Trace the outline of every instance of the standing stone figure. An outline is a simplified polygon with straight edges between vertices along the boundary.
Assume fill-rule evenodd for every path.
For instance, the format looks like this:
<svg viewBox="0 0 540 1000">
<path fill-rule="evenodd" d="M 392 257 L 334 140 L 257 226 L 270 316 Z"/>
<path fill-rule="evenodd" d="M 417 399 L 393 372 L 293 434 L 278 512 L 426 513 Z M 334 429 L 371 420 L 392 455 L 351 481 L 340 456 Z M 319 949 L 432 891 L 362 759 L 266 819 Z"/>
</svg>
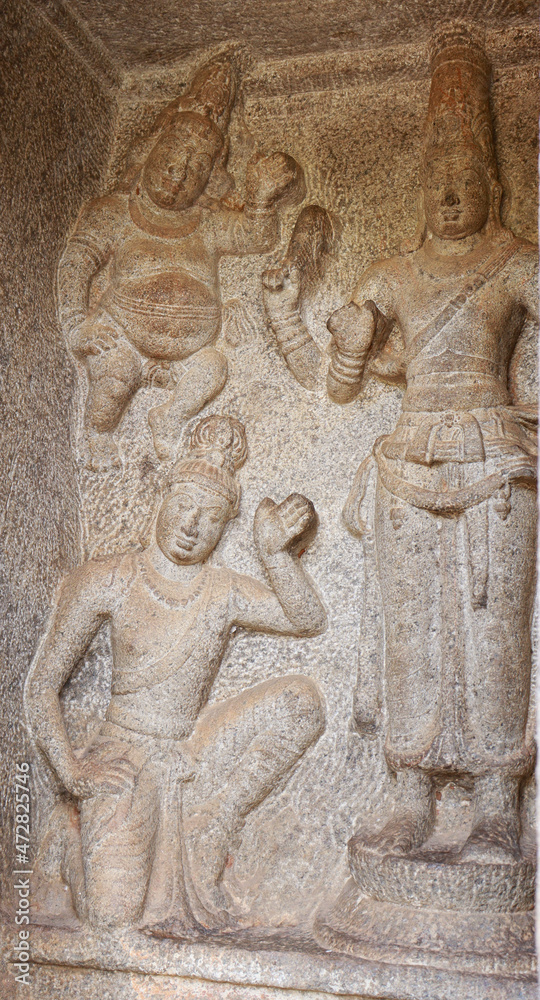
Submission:
<svg viewBox="0 0 540 1000">
<path fill-rule="evenodd" d="M 26 711 L 34 738 L 55 773 L 66 797 L 54 810 L 38 856 L 40 879 L 53 890 L 53 881 L 69 885 L 76 914 L 96 927 L 143 926 L 158 934 L 181 936 L 227 923 L 230 901 L 220 883 L 228 853 L 237 840 L 246 817 L 284 780 L 324 729 L 324 710 L 317 686 L 305 676 L 289 675 L 265 681 L 210 707 L 205 707 L 233 626 L 279 635 L 313 636 L 325 629 L 326 613 L 298 557 L 317 525 L 312 503 L 296 493 L 278 505 L 266 497 L 257 507 L 254 525 L 255 541 L 271 585 L 206 562 L 229 520 L 237 515 L 241 491 L 234 474 L 247 456 L 244 426 L 232 417 L 211 416 L 197 423 L 186 456 L 178 461 L 155 522 L 154 537 L 148 548 L 84 564 L 67 577 L 26 684 Z M 74 751 L 66 732 L 59 694 L 100 627 L 110 625 L 113 661 L 111 696 L 102 725 L 84 750 Z M 192 813 L 182 817 L 182 789 L 185 782 L 195 782 Z M 193 848 L 189 862 L 185 839 L 191 831 Z"/>
<path fill-rule="evenodd" d="M 364 273 L 350 303 L 333 314 L 328 324 L 334 341 L 327 390 L 334 401 L 347 404 L 359 394 L 365 367 L 394 383 L 405 383 L 402 412 L 394 432 L 376 441 L 373 456 L 361 465 L 344 510 L 345 523 L 356 536 L 364 532 L 360 509 L 371 464 L 378 471 L 373 531 L 384 617 L 385 756 L 397 782 L 394 814 L 377 829 L 360 829 L 348 846 L 356 892 L 377 900 L 445 910 L 527 910 L 534 905 L 534 863 L 523 860 L 520 819 L 520 784 L 533 768 L 535 750 L 529 711 L 531 679 L 531 621 L 535 583 L 536 511 L 536 404 L 518 394 L 526 378 L 512 362 L 527 317 L 537 317 L 537 250 L 502 226 L 500 218 L 501 186 L 498 180 L 489 107 L 490 66 L 481 48 L 462 26 L 443 29 L 432 51 L 432 79 L 421 173 L 425 226 L 418 250 L 374 263 Z M 371 955 L 366 940 L 412 948 L 418 962 L 453 960 L 439 912 L 420 926 L 420 910 L 374 916 L 369 930 L 349 908 L 348 926 L 358 954 Z M 435 820 L 435 789 L 451 779 L 472 788 L 472 823 L 464 840 L 429 846 Z M 496 947 L 484 918 L 474 927 L 493 942 L 478 944 L 471 924 L 454 933 L 452 948 L 482 952 Z M 403 351 L 380 350 L 393 325 L 402 337 Z M 522 930 L 508 919 L 506 949 L 511 953 Z M 339 943 L 328 926 L 323 939 Z M 335 929 L 339 905 L 328 922 Z M 438 957 L 425 958 L 432 946 Z"/>
<path fill-rule="evenodd" d="M 408 851 L 425 841 L 433 825 L 433 774 L 470 775 L 475 779 L 475 812 L 472 832 L 462 851 L 468 856 L 506 859 L 519 856 L 518 783 L 533 768 L 534 750 L 528 722 L 531 661 L 530 629 L 535 577 L 536 500 L 536 407 L 516 398 L 508 370 L 526 316 L 537 316 L 537 248 L 502 227 L 499 213 L 502 190 L 498 181 L 488 103 L 489 65 L 482 51 L 468 38 L 450 34 L 435 51 L 422 174 L 426 231 L 419 250 L 375 263 L 364 273 L 350 304 L 330 317 L 334 352 L 328 375 L 328 390 L 332 399 L 344 403 L 359 394 L 366 359 L 381 326 L 397 325 L 405 346 L 399 357 L 383 351 L 374 366 L 383 377 L 404 379 L 403 413 L 394 432 L 375 445 L 378 476 L 375 528 L 385 625 L 386 756 L 402 787 L 402 807 L 375 840 L 383 847 Z M 351 530 L 361 533 L 359 510 L 364 476 L 361 470 L 343 512 Z"/>
<path fill-rule="evenodd" d="M 116 192 L 85 204 L 59 263 L 57 281 L 59 319 L 69 347 L 86 368 L 88 379 L 85 425 L 92 468 L 99 470 L 121 462 L 113 435 L 131 399 L 140 387 L 151 384 L 171 389 L 170 399 L 149 411 L 148 417 L 158 458 L 171 459 L 183 422 L 196 414 L 223 389 L 227 376 L 227 358 L 213 347 L 221 328 L 219 261 L 222 256 L 262 253 L 274 248 L 280 234 L 276 205 L 283 195 L 303 193 L 302 173 L 293 159 L 281 153 L 252 157 L 246 171 L 246 202 L 241 211 L 221 196 L 231 179 L 224 168 L 228 148 L 227 129 L 236 91 L 235 68 L 229 58 L 220 57 L 201 67 L 186 94 L 171 103 L 159 117 L 149 137 L 132 150 L 126 178 Z"/>
</svg>

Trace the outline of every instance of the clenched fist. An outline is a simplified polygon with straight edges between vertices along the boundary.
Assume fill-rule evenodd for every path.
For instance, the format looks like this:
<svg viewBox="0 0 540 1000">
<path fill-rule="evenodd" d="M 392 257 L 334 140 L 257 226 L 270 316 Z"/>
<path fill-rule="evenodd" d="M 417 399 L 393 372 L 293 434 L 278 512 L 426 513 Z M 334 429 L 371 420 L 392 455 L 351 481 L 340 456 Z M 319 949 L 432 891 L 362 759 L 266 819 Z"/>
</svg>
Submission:
<svg viewBox="0 0 540 1000">
<path fill-rule="evenodd" d="M 254 522 L 254 532 L 255 540 L 262 558 L 270 557 L 279 552 L 290 551 L 306 543 L 306 539 L 316 528 L 318 520 L 314 506 L 310 500 L 300 494 L 294 493 L 279 504 L 268 498 L 263 499 L 256 511 Z"/>
<path fill-rule="evenodd" d="M 298 308 L 301 291 L 301 276 L 297 267 L 286 264 L 264 271 L 262 276 L 263 294 L 263 303 L 270 318 L 290 315 Z"/>
<path fill-rule="evenodd" d="M 327 323 L 327 327 L 331 334 L 335 345 L 338 350 L 346 354 L 358 355 L 367 350 L 371 343 L 375 330 L 378 312 L 375 304 L 368 299 L 360 308 L 354 301 L 342 307 L 333 313 Z"/>
<path fill-rule="evenodd" d="M 248 205 L 261 208 L 269 208 L 280 198 L 296 186 L 303 186 L 303 174 L 301 168 L 291 156 L 280 152 L 275 152 L 265 156 L 257 154 L 248 162 L 246 174 L 246 201 Z"/>
</svg>

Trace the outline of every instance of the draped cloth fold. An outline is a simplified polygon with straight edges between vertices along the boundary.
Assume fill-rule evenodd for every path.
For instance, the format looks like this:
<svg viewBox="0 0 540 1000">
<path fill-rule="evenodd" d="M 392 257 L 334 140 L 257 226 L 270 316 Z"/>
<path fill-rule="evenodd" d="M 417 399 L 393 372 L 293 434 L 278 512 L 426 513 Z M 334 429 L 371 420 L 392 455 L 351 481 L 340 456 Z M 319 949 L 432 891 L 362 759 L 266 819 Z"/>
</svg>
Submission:
<svg viewBox="0 0 540 1000">
<path fill-rule="evenodd" d="M 119 900 L 124 923 L 147 927 L 173 920 L 177 928 L 184 927 L 187 937 L 213 920 L 195 891 L 186 852 L 182 818 L 183 785 L 195 777 L 195 764 L 186 741 L 156 738 L 137 733 L 116 724 L 104 721 L 99 733 L 83 754 L 98 766 L 120 760 L 129 761 L 135 770 L 134 785 L 118 794 L 98 794 L 81 802 L 81 834 L 86 892 L 85 909 L 90 922 L 100 925 L 107 921 L 116 926 Z"/>
<path fill-rule="evenodd" d="M 383 610 L 377 641 L 369 608 L 364 608 L 361 659 L 365 666 L 367 641 L 370 674 L 378 658 L 386 715 L 386 757 L 393 770 L 408 766 L 478 775 L 496 767 L 518 775 L 528 773 L 534 760 L 533 722 L 530 710 L 530 622 L 535 582 L 536 468 L 535 418 L 528 406 L 500 406 L 467 411 L 403 412 L 393 433 L 378 440 L 357 474 L 343 514 L 348 528 L 364 539 L 366 571 L 377 573 Z M 354 698 L 361 730 L 368 732 L 378 698 L 365 670 Z M 360 516 L 374 462 L 378 472 L 372 530 Z M 365 691 L 373 710 L 359 711 Z"/>
</svg>

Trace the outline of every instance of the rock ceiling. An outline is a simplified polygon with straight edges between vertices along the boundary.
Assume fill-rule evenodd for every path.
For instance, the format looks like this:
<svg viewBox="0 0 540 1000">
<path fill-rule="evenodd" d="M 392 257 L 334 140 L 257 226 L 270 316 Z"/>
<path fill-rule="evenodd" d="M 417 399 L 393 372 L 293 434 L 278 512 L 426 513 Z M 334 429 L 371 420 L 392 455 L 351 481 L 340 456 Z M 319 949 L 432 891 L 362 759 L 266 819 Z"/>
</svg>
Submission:
<svg viewBox="0 0 540 1000">
<path fill-rule="evenodd" d="M 450 8 L 447 0 L 269 0 L 264 4 L 256 0 L 152 0 L 70 0 L 65 6 L 82 24 L 85 31 L 105 49 L 112 60 L 124 69 L 153 64 L 164 64 L 188 57 L 198 50 L 230 40 L 240 40 L 248 45 L 256 57 L 273 59 L 332 50 L 355 50 L 410 43 L 427 37 L 436 23 L 451 16 L 473 19 L 491 30 L 537 23 L 537 0 L 453 0 Z M 47 8 L 60 6 L 63 0 L 41 0 L 36 4 L 47 16 Z"/>
</svg>

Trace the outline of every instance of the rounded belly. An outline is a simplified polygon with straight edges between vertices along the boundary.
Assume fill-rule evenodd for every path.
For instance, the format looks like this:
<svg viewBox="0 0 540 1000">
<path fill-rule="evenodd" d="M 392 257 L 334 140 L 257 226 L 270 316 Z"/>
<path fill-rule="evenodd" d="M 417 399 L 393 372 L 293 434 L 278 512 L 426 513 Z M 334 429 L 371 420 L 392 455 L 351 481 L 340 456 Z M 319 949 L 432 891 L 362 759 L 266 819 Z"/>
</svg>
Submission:
<svg viewBox="0 0 540 1000">
<path fill-rule="evenodd" d="M 159 274 L 113 283 L 104 295 L 103 304 L 122 327 L 127 337 L 142 354 L 152 358 L 173 361 L 185 358 L 215 340 L 219 332 L 221 321 L 220 299 L 204 285 L 188 274 L 175 272 Z"/>
</svg>

